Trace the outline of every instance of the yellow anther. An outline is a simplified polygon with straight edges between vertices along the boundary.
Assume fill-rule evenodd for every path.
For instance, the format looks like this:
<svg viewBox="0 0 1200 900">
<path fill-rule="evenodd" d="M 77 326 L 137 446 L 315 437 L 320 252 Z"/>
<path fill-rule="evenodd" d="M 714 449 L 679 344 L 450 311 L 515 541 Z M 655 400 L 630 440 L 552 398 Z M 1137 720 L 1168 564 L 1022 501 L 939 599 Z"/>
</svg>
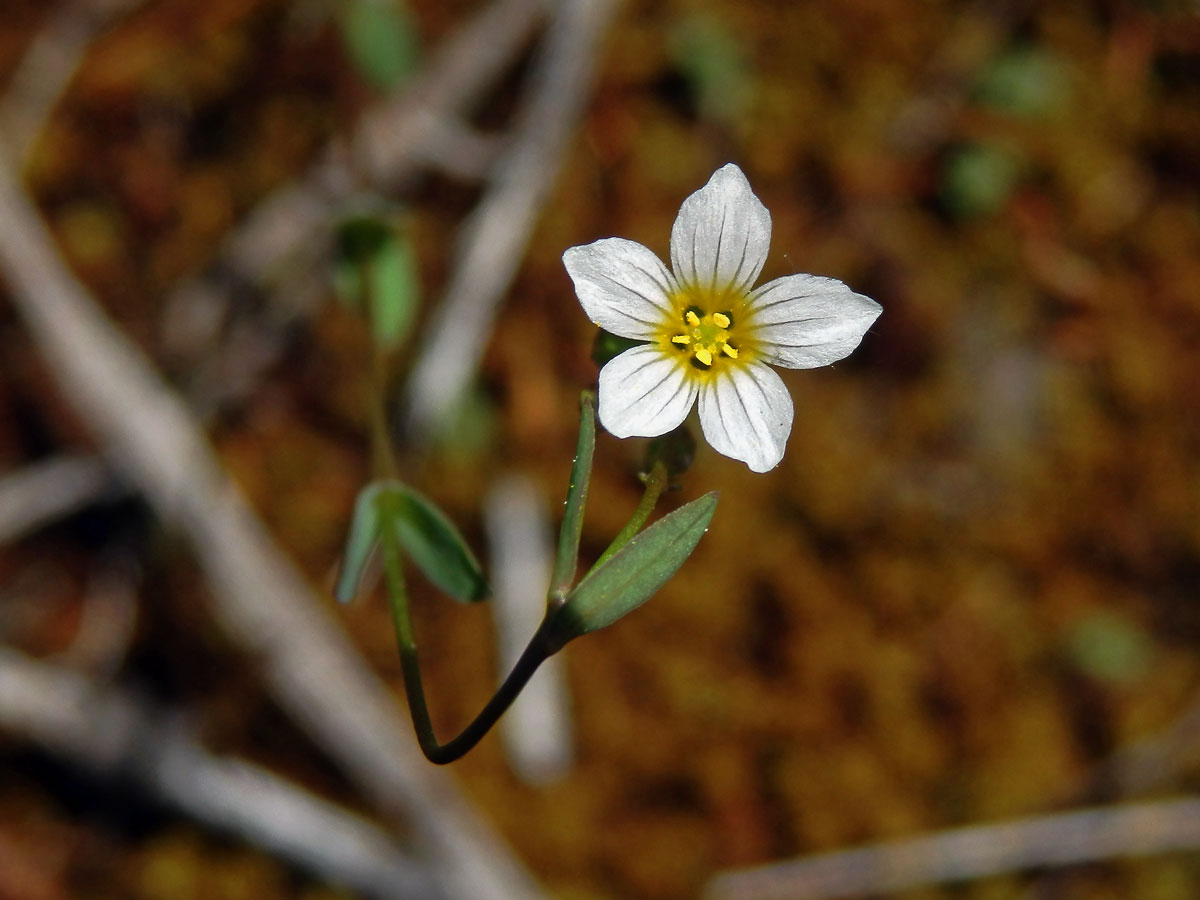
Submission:
<svg viewBox="0 0 1200 900">
<path fill-rule="evenodd" d="M 682 333 L 668 334 L 670 343 L 676 345 L 689 356 L 693 365 L 705 369 L 712 367 L 718 358 L 734 360 L 739 359 L 739 350 L 728 342 L 733 336 L 733 316 L 728 312 L 708 312 L 697 306 L 681 309 L 684 328 Z"/>
</svg>

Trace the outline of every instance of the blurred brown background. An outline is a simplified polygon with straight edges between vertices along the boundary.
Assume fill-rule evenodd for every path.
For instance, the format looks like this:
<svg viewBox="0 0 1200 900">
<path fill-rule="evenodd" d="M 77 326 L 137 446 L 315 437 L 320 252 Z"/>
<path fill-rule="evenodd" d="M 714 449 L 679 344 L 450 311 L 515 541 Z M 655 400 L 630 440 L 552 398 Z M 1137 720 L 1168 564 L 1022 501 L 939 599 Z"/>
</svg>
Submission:
<svg viewBox="0 0 1200 900">
<path fill-rule="evenodd" d="M 762 476 L 703 447 L 672 504 L 720 489 L 714 525 L 682 572 L 638 613 L 564 651 L 575 760 L 558 779 L 535 785 L 516 777 L 495 735 L 452 769 L 452 778 L 550 896 L 573 900 L 696 897 L 717 871 L 963 825 L 1187 794 L 1200 774 L 1200 742 L 1188 728 L 1200 681 L 1200 12 L 1187 2 L 658 2 L 518 4 L 462 53 L 459 74 L 502 52 L 467 97 L 445 100 L 454 77 L 439 54 L 491 8 L 478 0 L 411 0 L 382 14 L 333 0 L 5 0 L 0 17 L 1 148 L 50 230 L 64 263 L 181 397 L 240 490 L 402 708 L 398 660 L 382 597 L 335 610 L 329 592 L 355 493 L 370 475 L 367 437 L 368 338 L 357 316 L 333 300 L 326 263 L 331 222 L 364 205 L 396 216 L 417 248 L 424 306 L 400 365 L 396 423 L 405 477 L 443 504 L 486 558 L 482 500 L 502 476 L 525 475 L 552 522 L 568 478 L 579 390 L 593 384 L 592 333 L 559 260 L 564 248 L 612 234 L 639 240 L 664 256 L 677 206 L 723 162 L 737 161 L 774 218 L 767 278 L 803 271 L 838 277 L 885 309 L 856 354 L 831 369 L 786 373 L 797 419 L 782 466 Z M 250 761 L 371 817 L 380 807 L 278 694 L 264 664 L 213 611 L 211 572 L 130 470 L 114 453 L 26 322 L 36 283 L 17 305 L 10 257 L 0 316 L 0 490 L 49 461 L 84 464 L 52 473 L 46 490 L 82 485 L 63 511 L 12 525 L 0 550 L 0 638 L 14 656 L 135 698 L 210 752 Z M 90 768 L 44 739 L 0 676 L 0 898 L 330 898 L 354 893 L 189 815 L 125 769 Z M 1187 850 L 886 894 L 906 898 L 1188 898 L 1200 894 L 1200 857 Z M 489 696 L 497 661 L 487 609 L 447 604 L 414 578 L 415 611 L 435 720 L 448 735 Z M 595 558 L 637 502 L 640 442 L 601 437 L 583 555 Z M 479 331 L 480 351 L 448 350 L 468 389 L 428 430 L 405 418 L 404 383 L 438 335 Z M 437 312 L 464 266 L 464 221 L 490 201 L 520 237 L 505 255 L 515 277 L 470 262 L 482 287 L 446 327 Z M 303 240 L 280 257 L 265 236 L 231 246 L 268 200 L 333 169 Z M 390 119 L 368 138 L 351 137 L 395 97 L 440 121 L 417 141 Z M 32 56 L 44 40 L 58 40 L 72 67 Z M 68 75 L 60 98 L 38 98 L 57 71 Z M 25 228 L 5 205 L 0 231 Z"/>
</svg>

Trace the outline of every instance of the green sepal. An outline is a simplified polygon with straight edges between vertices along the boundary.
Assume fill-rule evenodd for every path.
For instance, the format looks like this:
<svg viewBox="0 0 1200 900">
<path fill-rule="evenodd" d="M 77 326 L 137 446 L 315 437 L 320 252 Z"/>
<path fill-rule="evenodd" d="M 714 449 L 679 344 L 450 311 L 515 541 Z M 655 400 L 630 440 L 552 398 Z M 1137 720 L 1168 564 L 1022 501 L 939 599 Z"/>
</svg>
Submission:
<svg viewBox="0 0 1200 900">
<path fill-rule="evenodd" d="M 696 450 L 696 440 L 686 422 L 666 434 L 653 439 L 648 443 L 642 470 L 647 474 L 651 471 L 656 462 L 662 462 L 670 478 L 676 478 L 686 473 L 693 463 Z"/>
<path fill-rule="evenodd" d="M 383 482 L 383 489 L 374 502 L 379 515 L 386 515 L 394 528 L 397 540 L 412 561 L 433 584 L 459 601 L 472 602 L 481 600 L 489 594 L 489 587 L 478 562 L 456 527 L 431 501 L 408 486 L 395 481 Z"/>
<path fill-rule="evenodd" d="M 381 485 L 377 482 L 366 485 L 360 492 L 356 500 L 335 589 L 335 597 L 341 604 L 349 603 L 358 593 L 364 572 L 378 543 L 379 523 L 376 501 Z"/>
<path fill-rule="evenodd" d="M 692 553 L 709 525 L 717 504 L 717 492 L 711 492 L 665 516 L 633 538 L 608 560 L 589 572 L 571 592 L 552 622 L 552 645 L 557 649 L 574 638 L 610 625 L 648 600 L 667 580 L 673 576 Z"/>
<path fill-rule="evenodd" d="M 602 329 L 598 329 L 593 344 L 591 357 L 596 365 L 602 367 L 614 358 L 627 350 L 646 342 L 619 336 Z"/>
</svg>

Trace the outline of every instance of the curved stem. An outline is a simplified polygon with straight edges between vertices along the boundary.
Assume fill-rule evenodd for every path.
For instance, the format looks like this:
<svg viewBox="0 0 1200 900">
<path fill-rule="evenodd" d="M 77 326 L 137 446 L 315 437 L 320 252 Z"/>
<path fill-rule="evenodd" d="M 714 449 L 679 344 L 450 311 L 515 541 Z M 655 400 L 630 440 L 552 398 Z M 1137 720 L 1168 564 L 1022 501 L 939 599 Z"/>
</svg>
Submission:
<svg viewBox="0 0 1200 900">
<path fill-rule="evenodd" d="M 438 744 L 430 729 L 427 740 L 421 742 L 421 747 L 427 758 L 436 764 L 444 764 L 455 761 L 474 747 L 487 733 L 516 698 L 542 663 L 551 655 L 541 640 L 545 625 L 544 621 L 501 686 L 479 713 L 457 736 L 444 744 Z"/>
<path fill-rule="evenodd" d="M 504 682 L 476 717 L 455 737 L 444 744 L 439 743 L 433 727 L 423 686 L 415 634 L 409 609 L 402 554 L 395 526 L 396 511 L 391 496 L 385 493 L 380 499 L 378 514 L 380 525 L 379 543 L 384 563 L 388 597 L 396 633 L 406 695 L 419 745 L 427 758 L 435 764 L 447 764 L 460 758 L 480 741 L 512 703 L 539 667 L 556 649 L 547 638 L 549 622 L 557 608 L 550 610 Z M 387 414 L 387 395 L 389 359 L 386 351 L 377 341 L 374 346 L 372 378 L 370 384 L 371 445 L 373 469 L 379 478 L 395 478 L 397 473 Z M 364 283 L 371 284 L 369 267 L 364 267 Z M 590 472 L 590 452 L 586 460 L 586 468 Z M 585 402 L 585 410 L 590 415 L 590 406 Z"/>
<path fill-rule="evenodd" d="M 505 680 L 473 720 L 456 736 L 445 743 L 439 742 L 434 731 L 423 686 L 414 630 L 409 610 L 402 558 L 391 497 L 385 493 L 379 500 L 380 543 L 390 603 L 402 666 L 405 691 L 419 745 L 426 758 L 437 765 L 446 764 L 461 758 L 481 740 L 513 702 L 542 663 L 561 648 L 563 642 L 551 624 L 562 607 L 567 585 L 552 588 L 545 617 Z M 666 466 L 657 461 L 646 478 L 643 497 L 629 520 L 597 562 L 597 566 L 608 560 L 636 535 L 648 519 L 668 481 Z M 375 402 L 373 412 L 373 446 L 377 468 L 387 473 L 394 469 L 386 425 L 386 409 L 382 401 L 386 369 L 382 355 L 377 352 Z M 575 473 L 569 495 L 576 494 L 577 516 L 582 516 L 582 498 L 586 491 L 586 476 L 590 471 L 591 455 L 588 451 L 581 467 L 582 475 Z M 585 397 L 581 435 L 590 419 L 590 406 Z"/>
<path fill-rule="evenodd" d="M 476 717 L 454 738 L 443 744 L 437 739 L 430 716 L 423 686 L 414 631 L 409 611 L 401 555 L 393 524 L 393 517 L 386 497 L 380 499 L 385 506 L 380 512 L 381 529 L 380 540 L 390 603 L 397 637 L 405 690 L 415 731 L 422 751 L 431 762 L 441 765 L 455 761 L 469 751 L 482 739 L 515 699 L 541 664 L 554 652 L 547 639 L 549 613 L 500 687 Z"/>
</svg>

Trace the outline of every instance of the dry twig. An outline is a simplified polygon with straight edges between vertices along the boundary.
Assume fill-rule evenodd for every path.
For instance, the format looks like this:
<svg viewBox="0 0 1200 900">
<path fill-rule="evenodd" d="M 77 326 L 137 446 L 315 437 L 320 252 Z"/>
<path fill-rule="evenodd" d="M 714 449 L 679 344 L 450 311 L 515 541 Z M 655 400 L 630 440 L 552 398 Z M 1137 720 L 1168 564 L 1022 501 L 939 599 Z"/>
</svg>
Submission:
<svg viewBox="0 0 1200 900">
<path fill-rule="evenodd" d="M 1097 768 L 1079 795 L 1087 798 L 1113 796 L 1135 796 L 1159 789 L 1200 762 L 1200 695 L 1196 695 L 1181 715 L 1160 731 L 1119 750 Z"/>
<path fill-rule="evenodd" d="M 447 773 L 431 770 L 418 753 L 391 694 L 363 663 L 355 647 L 272 540 L 224 472 L 182 402 L 158 378 L 138 348 L 110 325 L 82 285 L 65 269 L 46 230 L 0 154 L 0 264 L 16 306 L 64 394 L 96 436 L 105 454 L 141 491 L 162 518 L 186 535 L 211 583 L 215 612 L 229 633 L 259 659 L 266 682 L 278 700 L 380 808 L 416 831 L 450 895 L 495 900 L 538 897 L 540 891 L 458 792 Z"/>
<path fill-rule="evenodd" d="M 484 514 L 490 552 L 493 593 L 491 601 L 501 671 L 508 671 L 515 663 L 545 613 L 545 594 L 552 572 L 553 539 L 539 492 L 528 478 L 512 475 L 498 482 L 485 497 Z M 566 676 L 561 655 L 548 659 L 522 692 L 499 725 L 513 770 L 527 783 L 545 783 L 563 775 L 572 762 L 571 725 Z"/>
<path fill-rule="evenodd" d="M 557 174 L 567 142 L 585 100 L 601 39 L 615 7 L 615 0 L 564 0 L 548 33 L 538 67 L 533 74 L 509 150 L 498 165 L 489 190 L 465 226 L 453 276 L 437 308 L 420 356 L 407 383 L 404 404 L 410 428 L 417 439 L 428 436 L 445 418 L 475 372 L 498 307 L 518 269 L 536 219 Z"/>
<path fill-rule="evenodd" d="M 112 479 L 106 467 L 97 458 L 81 455 L 52 457 L 0 478 L 0 544 L 12 542 L 95 502 L 112 486 Z"/>
<path fill-rule="evenodd" d="M 496 0 L 440 49 L 411 86 L 367 113 L 345 146 L 333 146 L 302 179 L 265 199 L 226 242 L 210 272 L 182 284 L 167 298 L 163 340 L 192 384 L 189 394 L 204 410 L 238 395 L 227 386 L 246 383 L 246 376 L 231 378 L 229 373 L 265 365 L 263 358 L 239 364 L 219 339 L 232 296 L 239 291 L 263 289 L 278 279 L 295 279 L 304 272 L 312 284 L 313 262 L 326 258 L 337 212 L 358 189 L 385 189 L 408 177 L 439 152 L 453 121 L 477 102 L 509 66 L 543 16 L 548 0 Z M 278 292 L 272 313 L 280 327 L 307 311 L 317 292 Z"/>
<path fill-rule="evenodd" d="M 311 272 L 289 268 L 289 261 L 322 251 L 329 238 L 333 211 L 353 190 L 355 165 L 383 185 L 396 183 L 422 164 L 446 160 L 446 145 L 458 147 L 450 162 L 461 171 L 477 168 L 495 153 L 495 144 L 456 124 L 455 115 L 472 105 L 512 60 L 542 16 L 547 0 L 503 0 L 490 5 L 437 54 L 416 83 L 367 113 L 347 148 L 332 147 L 299 183 L 270 196 L 226 242 L 215 278 L 207 275 L 182 284 L 168 299 L 164 322 L 167 341 L 189 374 L 191 404 L 209 412 L 226 399 L 246 395 L 280 351 L 280 343 L 264 337 L 260 326 L 254 335 L 238 334 L 214 348 L 231 284 L 260 284 L 275 270 L 287 273 L 277 325 L 283 326 L 316 302 Z M 138 6 L 144 0 L 81 0 L 62 3 L 25 53 L 0 102 L 0 141 L 11 161 L 26 158 L 89 45 L 108 23 Z M 49 461 L 0 480 L 0 543 L 11 541 L 93 502 L 107 488 L 119 489 L 98 461 L 81 456 Z"/>
<path fill-rule="evenodd" d="M 1002 824 L 965 827 L 930 835 L 720 874 L 710 884 L 704 896 L 708 900 L 823 900 L 881 894 L 923 886 L 1058 866 L 1200 848 L 1200 798 L 1189 797 L 1177 800 L 1101 808 L 1038 817 Z"/>
<path fill-rule="evenodd" d="M 400 896 L 421 900 L 441 897 L 420 864 L 406 857 L 384 833 L 369 823 L 250 763 L 212 756 L 190 739 L 177 724 L 163 719 L 134 698 L 115 689 L 103 689 L 78 673 L 36 661 L 0 646 L 0 727 L 35 740 L 48 750 L 99 777 L 130 779 L 158 799 L 205 825 L 241 837 L 331 882 L 383 900 Z"/>
</svg>

